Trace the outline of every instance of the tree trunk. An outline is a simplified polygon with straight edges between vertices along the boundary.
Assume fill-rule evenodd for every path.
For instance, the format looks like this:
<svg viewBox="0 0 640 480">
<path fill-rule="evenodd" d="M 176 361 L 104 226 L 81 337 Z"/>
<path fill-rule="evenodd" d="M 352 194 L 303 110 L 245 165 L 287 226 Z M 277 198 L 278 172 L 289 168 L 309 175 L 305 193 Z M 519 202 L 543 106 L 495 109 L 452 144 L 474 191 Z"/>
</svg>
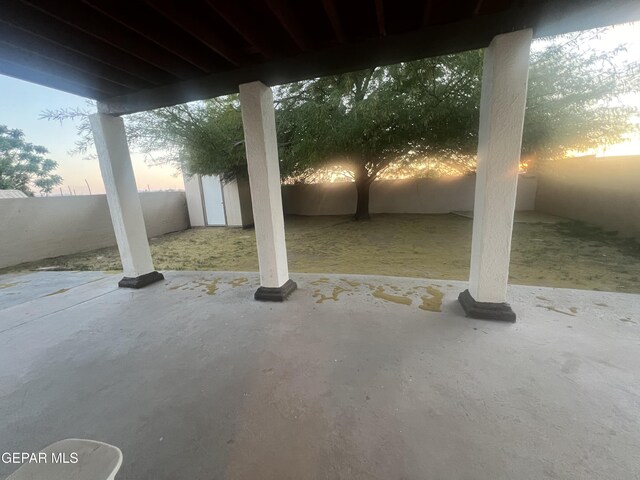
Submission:
<svg viewBox="0 0 640 480">
<path fill-rule="evenodd" d="M 370 220 L 369 209 L 369 196 L 372 180 L 366 175 L 356 176 L 355 181 L 357 192 L 357 203 L 355 216 L 355 220 L 361 221 L 362 220 Z"/>
</svg>

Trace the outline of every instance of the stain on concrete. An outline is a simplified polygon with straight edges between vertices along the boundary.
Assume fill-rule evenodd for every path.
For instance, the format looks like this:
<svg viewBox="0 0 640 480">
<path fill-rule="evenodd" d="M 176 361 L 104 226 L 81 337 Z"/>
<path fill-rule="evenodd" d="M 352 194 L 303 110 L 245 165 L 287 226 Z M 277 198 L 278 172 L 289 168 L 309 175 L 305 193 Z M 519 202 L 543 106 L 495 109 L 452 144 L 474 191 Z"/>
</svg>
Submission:
<svg viewBox="0 0 640 480">
<path fill-rule="evenodd" d="M 51 296 L 64 293 L 68 291 L 70 289 L 68 288 L 63 288 L 61 289 L 56 291 L 48 294 L 44 296 Z"/>
<path fill-rule="evenodd" d="M 378 286 L 373 293 L 373 297 L 379 298 L 383 300 L 395 303 L 407 305 L 412 305 L 412 299 L 406 296 L 393 295 L 385 292 L 384 287 Z"/>
<path fill-rule="evenodd" d="M 608 304 L 602 303 L 594 303 L 594 305 L 602 307 L 608 307 Z"/>
<path fill-rule="evenodd" d="M 355 289 L 346 288 L 339 286 L 335 286 L 331 294 L 322 293 L 321 289 L 314 289 L 312 297 L 317 298 L 316 303 L 322 303 L 328 300 L 337 301 L 342 293 L 349 295 L 357 294 L 363 291 L 357 287 L 362 286 L 369 290 L 374 297 L 390 302 L 405 305 L 412 305 L 413 301 L 411 297 L 417 295 L 420 288 L 425 289 L 428 293 L 421 297 L 422 303 L 419 308 L 430 311 L 441 312 L 444 294 L 436 285 L 426 286 L 419 286 L 412 288 L 401 287 L 387 283 L 377 285 L 369 283 L 354 281 L 344 278 L 339 278 L 340 281 Z M 322 279 L 310 283 L 314 284 L 325 283 Z"/>
<path fill-rule="evenodd" d="M 576 316 L 577 312 L 578 311 L 576 307 L 570 307 L 568 311 L 558 309 L 555 305 L 552 304 L 552 301 L 545 297 L 541 296 L 536 296 L 536 299 L 542 300 L 542 301 L 550 303 L 550 305 L 543 305 L 539 304 L 535 307 L 541 308 L 558 313 L 570 316 Z"/>
<path fill-rule="evenodd" d="M 338 301 L 340 294 L 344 292 L 351 291 L 340 286 L 336 286 L 333 290 L 331 296 L 324 295 L 318 291 L 314 292 L 313 297 L 318 298 L 317 303 L 322 303 L 327 300 L 331 300 Z"/>
<path fill-rule="evenodd" d="M 4 283 L 0 284 L 0 289 L 3 289 L 10 288 L 24 282 L 12 282 L 10 283 Z"/>
<path fill-rule="evenodd" d="M 202 289 L 201 291 L 209 295 L 215 295 L 219 287 L 220 278 L 215 278 L 212 280 L 201 278 L 202 279 L 195 280 L 179 286 L 176 288 L 185 287 L 183 290 L 191 290 Z"/>
<path fill-rule="evenodd" d="M 573 313 L 564 311 L 559 309 L 552 305 L 541 305 L 539 304 L 535 307 L 543 308 L 549 311 L 551 311 L 559 313 L 570 316 L 577 316 Z"/>
<path fill-rule="evenodd" d="M 206 293 L 209 295 L 215 295 L 218 289 L 218 283 L 220 279 L 218 278 L 217 278 L 207 284 L 206 285 Z"/>
<path fill-rule="evenodd" d="M 324 277 L 317 280 L 310 282 L 310 284 L 315 285 L 327 284 L 330 283 L 330 279 L 328 278 Z"/>
<path fill-rule="evenodd" d="M 428 295 L 421 296 L 423 303 L 419 307 L 420 309 L 430 311 L 437 312 L 441 312 L 442 301 L 444 296 L 444 293 L 434 286 L 427 286 L 426 288 Z"/>
<path fill-rule="evenodd" d="M 180 288 L 184 287 L 190 283 L 188 282 L 186 283 L 169 287 L 169 290 L 176 290 Z"/>
<path fill-rule="evenodd" d="M 636 322 L 630 318 L 626 317 L 627 318 L 620 318 L 620 321 L 622 322 L 636 324 L 638 323 Z"/>
<path fill-rule="evenodd" d="M 250 282 L 249 281 L 246 277 L 242 277 L 231 280 L 229 283 L 234 288 L 239 286 L 246 285 Z"/>
</svg>

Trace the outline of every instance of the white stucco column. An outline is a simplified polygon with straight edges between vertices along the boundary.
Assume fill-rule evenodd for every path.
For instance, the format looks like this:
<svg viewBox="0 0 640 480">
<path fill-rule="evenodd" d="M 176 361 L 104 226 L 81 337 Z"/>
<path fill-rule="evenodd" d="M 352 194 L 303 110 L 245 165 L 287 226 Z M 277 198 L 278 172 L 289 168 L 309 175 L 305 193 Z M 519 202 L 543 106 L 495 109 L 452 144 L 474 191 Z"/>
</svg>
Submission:
<svg viewBox="0 0 640 480">
<path fill-rule="evenodd" d="M 261 286 L 255 294 L 255 299 L 264 300 L 282 301 L 296 288 L 296 284 L 289 279 L 284 224 L 274 108 L 271 89 L 260 82 L 252 82 L 239 86 L 248 170 L 259 263 Z"/>
<path fill-rule="evenodd" d="M 161 273 L 155 272 L 150 252 L 143 215 L 131 161 L 123 122 L 122 118 L 99 113 L 90 116 L 90 121 L 109 208 L 125 276 L 119 283 L 120 287 L 140 288 L 164 278 Z"/>
<path fill-rule="evenodd" d="M 481 97 L 472 246 L 469 289 L 461 294 L 460 300 L 469 317 L 500 319 L 515 321 L 515 315 L 506 301 L 513 222 L 527 91 L 529 56 L 532 32 L 528 29 L 496 36 L 484 53 Z"/>
</svg>

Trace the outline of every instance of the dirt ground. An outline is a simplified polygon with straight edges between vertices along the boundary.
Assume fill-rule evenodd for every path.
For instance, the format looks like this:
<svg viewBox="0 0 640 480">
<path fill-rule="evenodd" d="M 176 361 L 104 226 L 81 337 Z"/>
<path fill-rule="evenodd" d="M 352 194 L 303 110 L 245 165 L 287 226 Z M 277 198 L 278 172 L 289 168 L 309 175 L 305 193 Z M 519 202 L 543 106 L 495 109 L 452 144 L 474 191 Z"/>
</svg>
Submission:
<svg viewBox="0 0 640 480">
<path fill-rule="evenodd" d="M 456 215 L 375 215 L 370 222 L 353 222 L 349 216 L 305 217 L 290 217 L 286 219 L 286 234 L 290 270 L 294 272 L 373 274 L 440 279 L 467 280 L 469 268 L 472 220 Z M 640 243 L 631 239 L 624 239 L 595 227 L 576 222 L 556 223 L 515 223 L 513 236 L 510 277 L 510 283 L 595 290 L 640 293 Z M 254 271 L 258 269 L 254 231 L 250 229 L 214 228 L 193 229 L 151 239 L 152 256 L 157 270 L 191 270 Z M 77 270 L 118 270 L 122 267 L 115 247 L 20 265 L 0 272 L 46 268 Z"/>
</svg>

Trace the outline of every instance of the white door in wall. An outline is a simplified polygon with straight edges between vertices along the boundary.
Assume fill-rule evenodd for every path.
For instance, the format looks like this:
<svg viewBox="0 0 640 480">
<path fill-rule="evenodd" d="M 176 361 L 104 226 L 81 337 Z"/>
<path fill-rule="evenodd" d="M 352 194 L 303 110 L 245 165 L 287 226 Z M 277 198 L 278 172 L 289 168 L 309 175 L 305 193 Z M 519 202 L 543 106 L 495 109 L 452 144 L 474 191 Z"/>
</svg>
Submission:
<svg viewBox="0 0 640 480">
<path fill-rule="evenodd" d="M 221 182 L 219 176 L 202 176 L 201 178 L 204 201 L 204 206 L 206 214 L 206 224 L 210 226 L 222 226 L 226 225 L 224 206 Z"/>
</svg>

